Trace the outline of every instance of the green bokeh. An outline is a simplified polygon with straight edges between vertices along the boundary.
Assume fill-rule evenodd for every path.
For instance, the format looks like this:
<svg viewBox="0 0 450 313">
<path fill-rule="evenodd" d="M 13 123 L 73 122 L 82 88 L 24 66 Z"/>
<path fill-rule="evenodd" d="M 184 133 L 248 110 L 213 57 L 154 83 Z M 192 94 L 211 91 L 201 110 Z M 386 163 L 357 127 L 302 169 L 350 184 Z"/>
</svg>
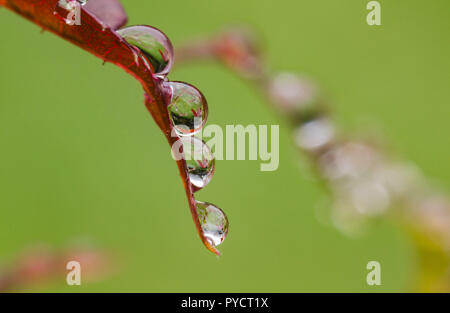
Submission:
<svg viewBox="0 0 450 313">
<path fill-rule="evenodd" d="M 288 127 L 282 123 L 280 135 L 280 168 L 274 172 L 260 172 L 258 161 L 217 161 L 215 177 L 205 190 L 198 193 L 198 199 L 215 203 L 227 212 L 231 224 L 229 237 L 220 248 L 224 256 L 218 259 L 203 247 L 196 233 L 175 164 L 171 158 L 168 145 L 143 105 L 143 92 L 137 81 L 120 69 L 99 59 L 49 33 L 42 34 L 37 26 L 4 9 L 0 9 L 0 224 L 0 259 L 10 259 L 25 248 L 43 242 L 59 247 L 79 238 L 86 238 L 119 254 L 122 260 L 120 271 L 102 282 L 69 287 L 62 276 L 60 282 L 34 289 L 40 291 L 258 292 L 343 291 L 408 291 L 411 287 L 415 265 L 414 253 L 406 235 L 387 222 L 377 223 L 361 238 L 349 238 L 318 222 L 315 211 L 325 200 L 326 194 L 303 161 L 299 161 Z M 268 59 L 274 69 L 304 73 L 318 81 L 332 102 L 336 118 L 346 131 L 366 129 L 380 131 L 394 152 L 416 163 L 423 172 L 447 192 L 450 186 L 449 110 L 450 25 L 448 0 L 421 1 L 409 0 L 382 1 L 382 26 L 369 27 L 365 21 L 367 0 L 277 0 L 218 1 L 198 0 L 194 1 L 123 1 L 129 16 L 129 24 L 149 24 L 164 30 L 175 45 L 231 24 L 250 24 L 264 36 Z M 209 124 L 279 124 L 283 121 L 242 81 L 216 64 L 206 62 L 175 68 L 169 78 L 193 83 L 206 95 L 210 106 Z M 370 287 L 365 283 L 366 263 L 377 259 L 382 265 L 382 286 Z"/>
</svg>

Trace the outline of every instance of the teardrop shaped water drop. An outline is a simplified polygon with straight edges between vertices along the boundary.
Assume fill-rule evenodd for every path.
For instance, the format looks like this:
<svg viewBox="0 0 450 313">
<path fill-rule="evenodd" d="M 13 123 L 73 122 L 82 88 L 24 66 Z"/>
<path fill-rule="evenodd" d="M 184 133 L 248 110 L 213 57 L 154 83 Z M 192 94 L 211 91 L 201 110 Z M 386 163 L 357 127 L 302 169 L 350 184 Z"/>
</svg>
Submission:
<svg viewBox="0 0 450 313">
<path fill-rule="evenodd" d="M 168 74 L 172 66 L 174 57 L 173 52 L 173 47 L 167 36 L 162 32 L 154 27 L 143 25 L 139 25 L 137 26 L 131 26 L 120 29 L 116 32 L 120 35 L 129 43 L 135 46 L 141 50 L 156 76 L 163 77 Z"/>
<path fill-rule="evenodd" d="M 207 102 L 204 96 L 198 89 L 191 85 L 183 82 L 168 82 L 170 97 L 168 108 L 168 112 L 173 126 L 177 133 L 181 136 L 191 136 L 200 130 L 204 125 L 206 121 L 208 111 Z"/>
<path fill-rule="evenodd" d="M 214 156 L 209 147 L 200 139 L 196 137 L 192 136 L 193 137 L 179 137 L 183 145 L 184 158 L 188 169 L 188 174 L 191 184 L 199 188 L 205 187 L 210 181 L 213 175 L 214 171 L 215 161 Z"/>
<path fill-rule="evenodd" d="M 229 225 L 228 220 L 225 214 L 221 209 L 210 203 L 206 202 L 196 201 L 196 205 L 198 217 L 200 223 L 202 228 L 203 235 L 209 242 L 213 246 L 217 246 L 221 244 L 226 237 L 228 233 Z"/>
</svg>

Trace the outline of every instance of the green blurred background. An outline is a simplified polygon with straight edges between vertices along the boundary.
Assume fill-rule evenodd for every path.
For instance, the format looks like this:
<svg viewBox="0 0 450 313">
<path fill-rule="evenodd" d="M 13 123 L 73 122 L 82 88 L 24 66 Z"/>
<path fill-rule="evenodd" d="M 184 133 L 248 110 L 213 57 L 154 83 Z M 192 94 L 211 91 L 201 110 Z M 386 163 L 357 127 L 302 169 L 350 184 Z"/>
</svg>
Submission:
<svg viewBox="0 0 450 313">
<path fill-rule="evenodd" d="M 409 291 L 414 280 L 415 256 L 407 237 L 391 223 L 379 222 L 362 237 L 350 238 L 317 221 L 317 210 L 326 200 L 326 194 L 308 168 L 306 160 L 300 161 L 287 126 L 281 124 L 280 167 L 276 172 L 259 172 L 259 161 L 217 161 L 215 176 L 207 188 L 196 195 L 198 199 L 215 203 L 227 213 L 230 221 L 230 233 L 224 244 L 219 247 L 224 255 L 218 259 L 204 248 L 196 233 L 176 166 L 170 155 L 167 143 L 143 105 L 143 92 L 137 81 L 120 69 L 97 58 L 49 33 L 41 34 L 39 28 L 9 11 L 0 9 L 0 205 L 0 260 L 10 260 L 25 248 L 43 242 L 59 248 L 74 240 L 87 239 L 120 255 L 120 269 L 103 281 L 74 287 L 66 286 L 65 279 L 31 289 L 35 291 L 256 292 L 347 291 Z M 129 17 L 129 24 L 149 24 L 162 29 L 175 45 L 233 24 L 247 24 L 256 28 L 264 38 L 268 60 L 274 69 L 304 73 L 318 81 L 330 98 L 337 121 L 348 131 L 377 127 L 397 153 L 415 162 L 423 172 L 448 193 L 450 185 L 449 99 L 448 90 L 450 67 L 450 2 L 446 0 L 423 1 L 415 0 L 382 1 L 382 27 L 366 25 L 366 0 L 331 0 L 225 1 L 197 0 L 193 1 L 122 1 Z M 210 105 L 209 124 L 278 124 L 283 122 L 246 84 L 217 64 L 206 62 L 175 68 L 170 75 L 170 79 L 190 82 L 204 92 Z M 380 261 L 382 271 L 382 286 L 371 287 L 366 284 L 366 263 L 371 260 Z"/>
</svg>

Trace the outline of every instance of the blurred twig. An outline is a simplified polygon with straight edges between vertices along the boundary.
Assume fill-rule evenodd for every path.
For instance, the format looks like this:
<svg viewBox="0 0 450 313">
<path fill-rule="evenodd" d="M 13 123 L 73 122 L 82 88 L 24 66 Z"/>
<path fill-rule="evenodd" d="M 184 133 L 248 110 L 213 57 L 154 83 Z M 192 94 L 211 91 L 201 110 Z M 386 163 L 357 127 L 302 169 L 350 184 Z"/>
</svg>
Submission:
<svg viewBox="0 0 450 313">
<path fill-rule="evenodd" d="M 84 246 L 71 246 L 59 251 L 51 248 L 45 245 L 38 245 L 30 248 L 22 253 L 13 260 L 7 266 L 3 265 L 0 269 L 0 292 L 10 292 L 23 290 L 44 285 L 48 283 L 57 281 L 65 283 L 67 273 L 66 264 L 70 261 L 76 261 L 80 263 L 82 278 L 82 282 L 88 281 L 90 282 L 102 279 L 107 275 L 110 274 L 112 269 L 111 256 L 103 250 L 96 248 Z"/>
<path fill-rule="evenodd" d="M 416 248 L 418 259 L 417 289 L 421 291 L 450 291 L 450 203 L 447 197 L 441 194 L 423 177 L 415 166 L 408 162 L 396 160 L 387 151 L 370 142 L 358 139 L 354 136 L 343 135 L 333 120 L 325 100 L 318 88 L 311 80 L 292 73 L 273 73 L 264 60 L 262 51 L 257 37 L 248 28 L 231 28 L 210 37 L 187 42 L 176 50 L 177 63 L 210 60 L 218 61 L 256 88 L 273 107 L 290 122 L 293 128 L 294 142 L 300 150 L 308 155 L 319 177 L 331 194 L 333 202 L 331 213 L 333 223 L 342 231 L 349 233 L 359 232 L 369 220 L 382 217 L 391 219 L 410 234 Z"/>
</svg>

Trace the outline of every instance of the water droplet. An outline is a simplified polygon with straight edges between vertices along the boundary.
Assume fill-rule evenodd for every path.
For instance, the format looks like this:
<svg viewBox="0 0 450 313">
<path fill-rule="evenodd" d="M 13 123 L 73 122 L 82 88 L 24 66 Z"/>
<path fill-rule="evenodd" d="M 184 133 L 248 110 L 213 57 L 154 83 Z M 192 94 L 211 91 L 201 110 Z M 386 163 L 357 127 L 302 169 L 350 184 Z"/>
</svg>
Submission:
<svg viewBox="0 0 450 313">
<path fill-rule="evenodd" d="M 358 181 L 352 186 L 348 190 L 353 204 L 360 214 L 371 216 L 375 216 L 380 215 L 385 212 L 388 208 L 391 202 L 390 196 L 385 186 L 377 182 L 375 182 L 368 180 L 370 181 Z"/>
<path fill-rule="evenodd" d="M 198 89 L 191 85 L 183 82 L 168 82 L 170 97 L 168 108 L 169 115 L 173 126 L 177 133 L 182 136 L 189 136 L 194 134 L 200 130 L 206 122 L 207 116 L 207 102 L 203 95 Z"/>
<path fill-rule="evenodd" d="M 168 74 L 173 64 L 173 48 L 171 43 L 167 36 L 164 33 L 157 29 L 146 25 L 141 25 L 137 26 L 132 26 L 123 28 L 118 30 L 117 33 L 123 37 L 127 42 L 135 46 L 141 50 L 153 71 L 155 75 L 162 78 Z"/>
<path fill-rule="evenodd" d="M 387 163 L 381 162 L 373 171 L 373 180 L 385 185 L 389 192 L 395 196 L 403 196 L 409 191 L 414 190 L 423 183 L 423 178 L 421 174 L 419 169 L 413 164 L 407 163 Z"/>
<path fill-rule="evenodd" d="M 196 205 L 199 221 L 201 225 L 204 237 L 214 246 L 220 245 L 226 237 L 228 233 L 229 224 L 227 218 L 225 214 L 221 209 L 210 203 L 198 201 L 196 201 Z"/>
<path fill-rule="evenodd" d="M 359 142 L 346 142 L 331 149 L 321 156 L 319 160 L 319 167 L 326 178 L 330 180 L 353 179 L 366 175 L 373 169 L 375 165 L 379 163 L 381 156 L 369 145 Z"/>
<path fill-rule="evenodd" d="M 320 96 L 316 87 L 312 82 L 305 78 L 289 73 L 282 73 L 275 76 L 269 81 L 267 91 L 268 89 L 268 95 L 272 102 L 276 103 L 279 110 L 288 115 L 302 115 L 316 108 L 320 101 Z"/>
<path fill-rule="evenodd" d="M 189 177 L 191 184 L 199 188 L 205 187 L 210 181 L 212 177 L 214 170 L 215 160 L 213 155 L 210 149 L 203 141 L 196 137 L 180 137 L 181 142 L 182 140 L 184 156 L 188 170 Z"/>
<path fill-rule="evenodd" d="M 334 135 L 334 126 L 330 120 L 326 118 L 319 118 L 310 121 L 302 125 L 295 129 L 294 133 L 295 139 L 296 144 L 300 147 L 307 150 L 313 150 L 318 149 L 324 146 L 332 140 Z"/>
</svg>

